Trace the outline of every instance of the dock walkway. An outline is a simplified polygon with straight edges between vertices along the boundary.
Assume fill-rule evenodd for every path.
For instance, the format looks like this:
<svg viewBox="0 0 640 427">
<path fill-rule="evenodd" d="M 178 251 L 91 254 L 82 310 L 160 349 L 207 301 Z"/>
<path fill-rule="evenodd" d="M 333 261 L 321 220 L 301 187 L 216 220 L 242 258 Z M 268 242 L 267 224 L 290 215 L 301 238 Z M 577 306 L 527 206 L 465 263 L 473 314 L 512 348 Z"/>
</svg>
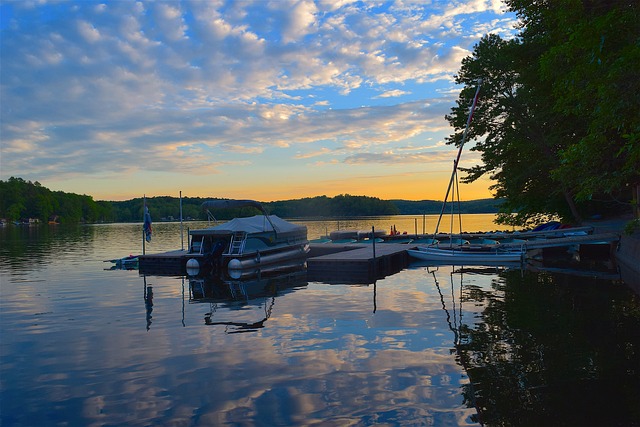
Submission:
<svg viewBox="0 0 640 427">
<path fill-rule="evenodd" d="M 312 281 L 357 283 L 371 283 L 378 279 L 398 272 L 409 265 L 409 256 L 406 250 L 414 246 L 408 244 L 394 243 L 364 244 L 329 244 L 311 245 L 311 249 L 307 263 L 308 278 Z"/>
<path fill-rule="evenodd" d="M 311 244 L 307 264 L 308 280 L 332 283 L 353 283 L 370 284 L 381 278 L 397 273 L 408 266 L 411 260 L 407 250 L 416 248 L 416 243 L 388 243 L 362 243 L 340 244 L 333 243 Z M 529 240 L 523 243 L 504 243 L 503 247 L 522 247 L 529 251 L 535 251 L 561 247 L 608 244 L 611 251 L 620 239 L 620 235 L 616 233 L 600 233 L 594 234 Z M 163 253 L 139 256 L 139 269 L 141 274 L 163 274 L 180 275 L 186 273 L 186 263 L 190 255 L 182 249 Z"/>
<path fill-rule="evenodd" d="M 140 274 L 178 275 L 183 275 L 186 271 L 186 264 L 190 254 L 185 250 L 173 250 L 173 251 L 151 254 L 140 255 L 138 258 L 139 260 L 139 270 Z"/>
</svg>

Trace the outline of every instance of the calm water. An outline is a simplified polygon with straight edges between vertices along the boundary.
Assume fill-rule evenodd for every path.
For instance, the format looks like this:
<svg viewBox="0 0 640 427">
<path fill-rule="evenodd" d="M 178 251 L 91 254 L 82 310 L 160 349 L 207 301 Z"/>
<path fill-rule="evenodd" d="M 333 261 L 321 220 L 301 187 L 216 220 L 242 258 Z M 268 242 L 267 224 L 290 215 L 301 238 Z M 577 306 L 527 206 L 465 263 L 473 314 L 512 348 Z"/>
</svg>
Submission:
<svg viewBox="0 0 640 427">
<path fill-rule="evenodd" d="M 324 236 L 333 231 L 345 229 L 354 230 L 365 230 L 370 231 L 372 227 L 389 233 L 392 226 L 400 233 L 406 233 L 410 235 L 434 233 L 438 219 L 438 215 L 415 216 L 411 215 L 400 215 L 396 216 L 387 216 L 368 218 L 354 218 L 324 221 L 297 221 L 308 226 L 308 238 L 312 239 Z M 500 230 L 511 231 L 509 227 L 502 225 L 497 225 L 493 223 L 495 215 L 491 214 L 476 214 L 472 215 L 463 215 L 462 221 L 466 232 L 483 231 L 496 231 Z M 460 230 L 460 219 L 456 216 L 451 220 L 450 216 L 443 216 L 437 231 L 445 233 L 452 232 L 457 234 Z"/>
<path fill-rule="evenodd" d="M 137 271 L 113 270 L 103 261 L 141 251 L 141 224 L 115 224 L 72 227 L 6 227 L 1 229 L 0 274 L 0 425 L 5 426 L 112 426 L 315 425 L 640 425 L 640 298 L 612 275 L 613 280 L 496 268 L 427 267 L 418 263 L 399 273 L 367 286 L 327 284 L 307 281 L 303 273 L 229 289 L 200 278 L 140 276 Z M 307 222 L 310 239 L 339 228 L 386 229 L 394 224 L 399 231 L 422 232 L 422 217 L 388 217 L 354 222 Z M 147 247 L 148 253 L 180 248 L 179 224 L 155 223 L 153 240 Z M 463 220 L 470 230 L 494 230 L 490 216 L 469 215 Z M 427 217 L 427 232 L 435 224 Z"/>
</svg>

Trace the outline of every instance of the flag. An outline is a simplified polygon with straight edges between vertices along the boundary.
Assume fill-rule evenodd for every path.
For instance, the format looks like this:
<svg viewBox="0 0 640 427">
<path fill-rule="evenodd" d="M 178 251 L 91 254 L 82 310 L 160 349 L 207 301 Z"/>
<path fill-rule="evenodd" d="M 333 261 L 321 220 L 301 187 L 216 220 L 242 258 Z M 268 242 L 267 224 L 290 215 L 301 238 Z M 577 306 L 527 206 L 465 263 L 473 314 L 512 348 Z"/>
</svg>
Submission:
<svg viewBox="0 0 640 427">
<path fill-rule="evenodd" d="M 145 236 L 146 241 L 149 242 L 151 241 L 152 231 L 151 222 L 152 224 L 151 217 L 149 211 L 145 203 L 144 210 L 144 220 L 143 229 Z"/>
</svg>

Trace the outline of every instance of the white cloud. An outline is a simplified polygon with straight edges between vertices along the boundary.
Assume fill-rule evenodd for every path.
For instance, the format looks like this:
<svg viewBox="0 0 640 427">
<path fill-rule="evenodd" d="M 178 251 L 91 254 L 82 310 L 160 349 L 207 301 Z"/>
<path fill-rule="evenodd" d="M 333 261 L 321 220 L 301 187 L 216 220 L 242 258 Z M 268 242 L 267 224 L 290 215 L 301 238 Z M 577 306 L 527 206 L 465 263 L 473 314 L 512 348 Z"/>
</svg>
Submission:
<svg viewBox="0 0 640 427">
<path fill-rule="evenodd" d="M 391 152 L 385 152 L 383 153 L 362 153 L 351 155 L 344 159 L 344 162 L 348 164 L 386 164 L 395 165 L 417 163 L 431 163 L 436 162 L 451 161 L 451 152 L 425 152 L 409 154 L 402 154 Z"/>
<path fill-rule="evenodd" d="M 409 92 L 396 89 L 394 90 L 386 91 L 377 96 L 376 98 L 382 98 L 397 97 L 402 96 L 411 93 Z"/>
<path fill-rule="evenodd" d="M 288 43 L 298 41 L 311 32 L 316 23 L 317 6 L 311 1 L 307 0 L 294 1 L 296 2 L 282 1 L 272 2 L 271 5 L 277 4 L 277 7 L 284 7 L 288 13 L 283 23 L 282 32 L 283 43 Z"/>
<path fill-rule="evenodd" d="M 296 155 L 295 154 L 295 158 L 300 159 L 306 159 L 321 156 L 328 154 L 332 152 L 329 148 L 323 147 L 322 148 L 316 151 L 304 153 L 300 153 Z"/>
<path fill-rule="evenodd" d="M 30 179 L 64 174 L 128 172 L 144 169 L 167 171 L 213 171 L 237 161 L 240 153 L 248 160 L 267 155 L 275 146 L 293 160 L 348 152 L 348 163 L 389 159 L 409 162 L 432 155 L 415 151 L 410 156 L 398 149 L 368 156 L 366 150 L 377 152 L 375 147 L 407 146 L 407 141 L 423 134 L 447 131 L 444 119 L 457 92 L 449 83 L 480 32 L 499 31 L 504 37 L 514 18 L 497 15 L 481 21 L 477 13 L 500 11 L 499 1 L 437 2 L 430 6 L 420 2 L 373 3 L 344 0 L 298 1 L 282 2 L 108 2 L 12 3 L 14 19 L 3 31 L 0 118 L 2 137 L 3 177 L 23 174 Z M 407 94 L 424 97 L 440 97 L 428 106 L 423 102 L 379 105 Z M 343 151 L 324 148 L 328 140 Z M 142 163 L 135 153 L 145 153 Z"/>
<path fill-rule="evenodd" d="M 318 3 L 321 10 L 326 11 L 334 11 L 339 9 L 347 5 L 355 3 L 360 0 L 319 0 Z"/>
<path fill-rule="evenodd" d="M 88 23 L 83 21 L 78 21 L 78 31 L 81 36 L 85 40 L 90 43 L 95 43 L 99 41 L 101 37 L 99 31 L 95 27 Z"/>
</svg>

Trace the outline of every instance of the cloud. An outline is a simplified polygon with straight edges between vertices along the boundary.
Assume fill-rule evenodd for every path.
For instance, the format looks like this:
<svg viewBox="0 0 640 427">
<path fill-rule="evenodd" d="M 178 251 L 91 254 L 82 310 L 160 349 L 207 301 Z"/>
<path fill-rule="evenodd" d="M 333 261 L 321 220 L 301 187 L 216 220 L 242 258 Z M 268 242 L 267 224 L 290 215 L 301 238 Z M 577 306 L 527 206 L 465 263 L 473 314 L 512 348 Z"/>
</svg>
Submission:
<svg viewBox="0 0 640 427">
<path fill-rule="evenodd" d="M 324 147 L 320 149 L 320 150 L 312 152 L 305 153 L 301 153 L 296 155 L 295 158 L 302 159 L 306 159 L 315 157 L 327 154 L 333 152 L 328 148 Z"/>
<path fill-rule="evenodd" d="M 414 163 L 429 163 L 445 161 L 451 161 L 452 157 L 451 151 L 445 152 L 425 152 L 409 154 L 406 153 L 402 154 L 392 152 L 376 153 L 362 153 L 349 156 L 344 159 L 344 162 L 348 164 L 381 164 L 396 165 Z"/>
<path fill-rule="evenodd" d="M 432 149 L 436 148 L 445 147 L 446 146 L 445 142 L 441 141 L 440 141 L 436 143 L 431 145 L 415 146 L 401 146 L 397 147 L 398 152 L 399 151 L 421 151 L 427 149 Z"/>
<path fill-rule="evenodd" d="M 82 21 L 78 21 L 78 32 L 85 41 L 89 43 L 96 43 L 100 41 L 101 37 L 100 32 L 94 27 L 89 23 Z"/>
<path fill-rule="evenodd" d="M 399 90 L 398 89 L 394 90 L 386 91 L 374 98 L 382 98 L 397 97 L 402 96 L 408 94 L 410 94 L 410 92 Z"/>
<path fill-rule="evenodd" d="M 273 1 L 269 3 L 270 7 L 283 13 L 284 18 L 281 24 L 282 42 L 289 43 L 299 41 L 306 35 L 312 32 L 316 22 L 316 14 L 318 11 L 314 2 L 307 0 L 302 0 L 293 2 Z"/>
<path fill-rule="evenodd" d="M 409 162 L 435 158 L 427 152 L 401 156 L 399 147 L 418 136 L 446 131 L 447 125 L 443 118 L 457 93 L 450 82 L 480 31 L 504 31 L 513 18 L 499 15 L 500 2 L 481 1 L 427 4 L 417 2 L 373 3 L 344 0 L 300 1 L 284 2 L 102 2 L 12 2 L 1 5 L 12 12 L 0 39 L 2 55 L 0 122 L 3 176 L 22 175 L 35 179 L 80 174 L 129 174 L 142 170 L 214 173 L 241 160 L 248 163 L 277 149 L 295 161 L 337 153 L 325 145 L 329 144 L 351 154 L 344 160 L 350 163 L 398 161 Z M 383 105 L 378 104 L 408 94 L 432 100 Z M 479 13 L 493 13 L 491 20 L 479 18 Z M 396 150 L 378 154 L 378 146 Z M 434 91 L 428 84 L 442 82 Z M 407 90 L 384 88 L 401 86 Z"/>
</svg>

